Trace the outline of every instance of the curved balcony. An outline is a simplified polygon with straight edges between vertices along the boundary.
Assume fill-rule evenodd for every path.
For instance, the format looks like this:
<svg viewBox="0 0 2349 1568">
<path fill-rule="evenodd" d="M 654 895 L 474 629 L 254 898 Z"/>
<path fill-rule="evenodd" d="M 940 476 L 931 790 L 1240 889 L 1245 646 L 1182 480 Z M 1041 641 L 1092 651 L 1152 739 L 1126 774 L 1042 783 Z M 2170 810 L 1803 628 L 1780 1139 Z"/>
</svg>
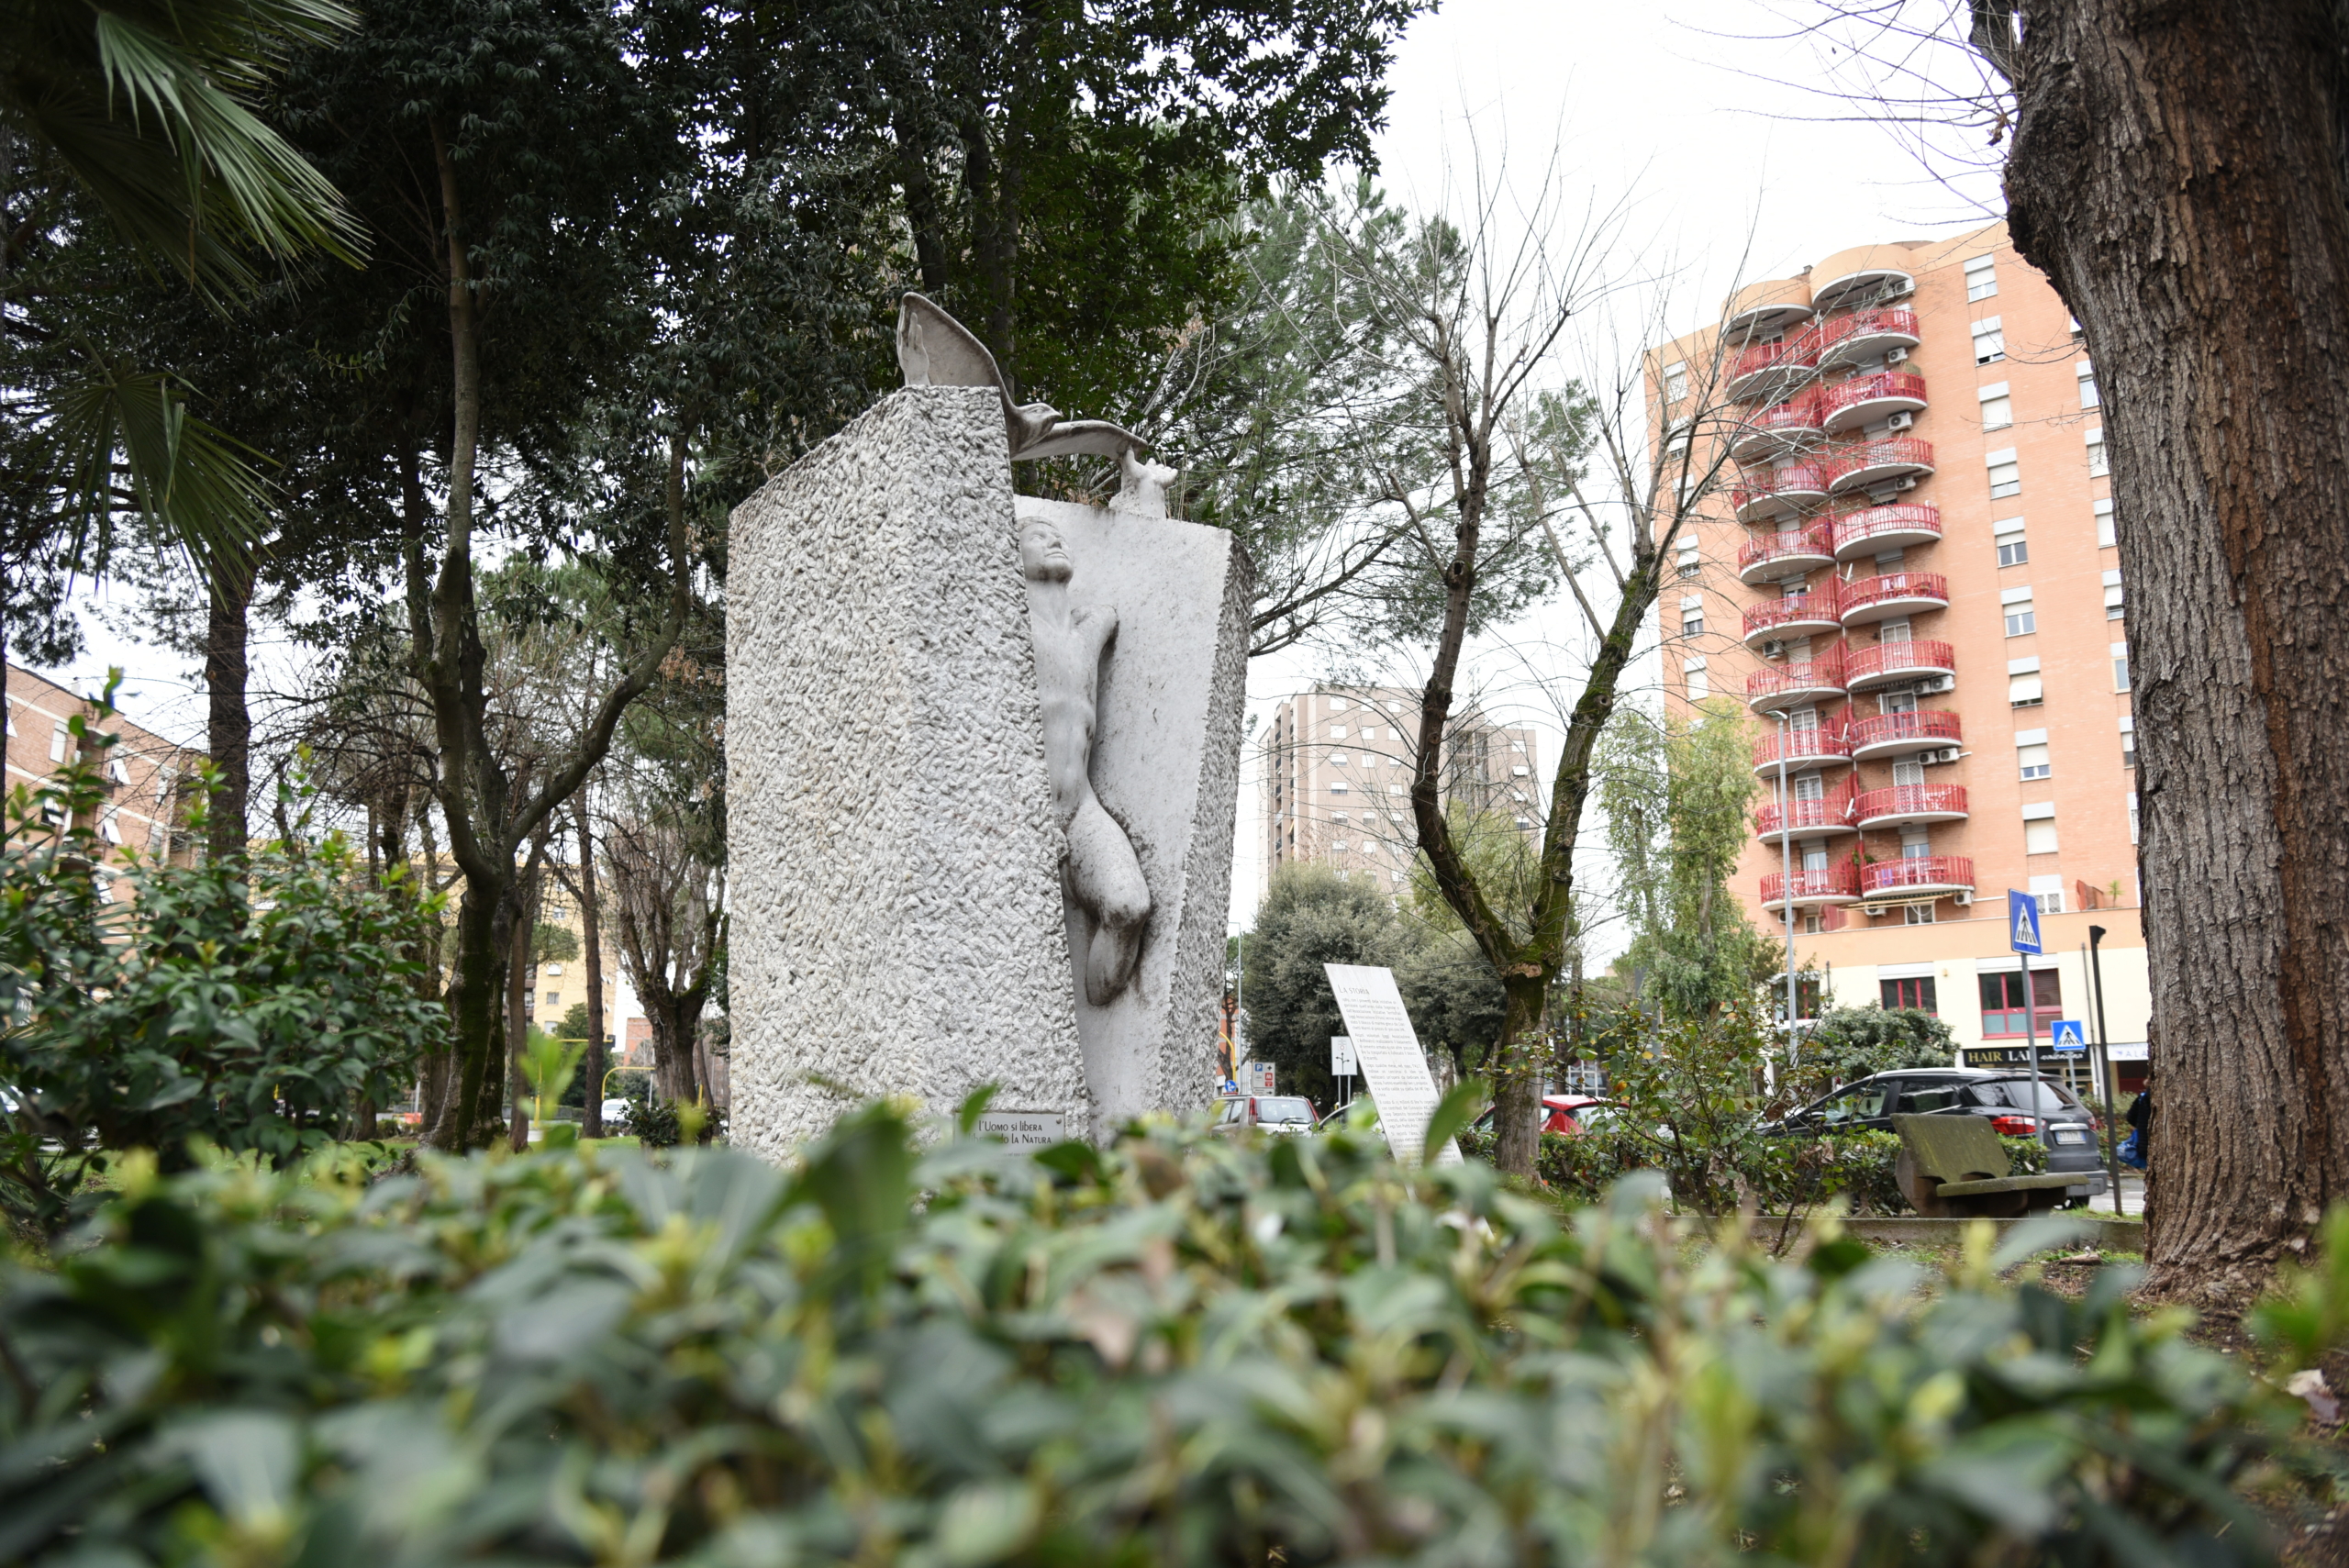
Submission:
<svg viewBox="0 0 2349 1568">
<path fill-rule="evenodd" d="M 1808 906 L 1841 906 L 1857 903 L 1861 895 L 1859 868 L 1849 862 L 1821 870 L 1793 872 L 1792 897 L 1787 898 L 1787 873 L 1766 873 L 1761 880 L 1761 901 L 1765 910 L 1779 911 L 1790 901 L 1797 908 Z"/>
<path fill-rule="evenodd" d="M 1872 425 L 1895 414 L 1921 412 L 1928 405 L 1925 379 L 1915 373 L 1888 371 L 1852 378 L 1815 392 L 1820 428 L 1831 434 Z"/>
<path fill-rule="evenodd" d="M 1731 493 L 1732 511 L 1741 522 L 1751 522 L 1818 506 L 1828 495 L 1828 470 L 1819 462 L 1804 462 L 1772 470 L 1748 472 Z"/>
<path fill-rule="evenodd" d="M 1932 444 L 1907 437 L 1864 441 L 1834 450 L 1823 460 L 1829 468 L 1828 492 L 1838 495 L 1865 489 L 1898 479 L 1929 476 L 1935 469 Z"/>
<path fill-rule="evenodd" d="M 1841 516 L 1833 524 L 1834 548 L 1838 562 L 1938 541 L 1943 534 L 1938 507 L 1919 502 L 1862 507 Z"/>
<path fill-rule="evenodd" d="M 1809 528 L 1753 536 L 1740 550 L 1738 562 L 1740 580 L 1750 584 L 1783 577 L 1797 570 L 1809 571 L 1833 563 L 1832 531 L 1826 524 L 1817 524 Z"/>
<path fill-rule="evenodd" d="M 1849 784 L 1817 799 L 1797 799 L 1789 803 L 1771 803 L 1759 807 L 1754 817 L 1756 835 L 1766 842 L 1774 842 L 1790 836 L 1822 837 L 1859 831 L 1853 812 L 1855 795 Z"/>
<path fill-rule="evenodd" d="M 1963 741 L 1959 717 L 1955 712 L 1920 710 L 1880 715 L 1853 721 L 1848 727 L 1847 743 L 1854 762 L 1892 758 L 1957 746 Z"/>
<path fill-rule="evenodd" d="M 1948 608 L 1949 596 L 1946 580 L 1939 574 L 1923 573 L 1890 573 L 1842 584 L 1837 591 L 1839 612 L 1842 624 L 1848 627 L 1889 619 L 1929 610 Z"/>
<path fill-rule="evenodd" d="M 1758 463 L 1816 444 L 1822 433 L 1817 393 L 1805 391 L 1782 403 L 1754 410 L 1742 423 L 1731 439 L 1731 454 L 1740 463 Z"/>
<path fill-rule="evenodd" d="M 1831 653 L 1812 660 L 1768 667 L 1748 675 L 1746 699 L 1750 708 L 1759 713 L 1784 707 L 1798 707 L 1843 695 L 1843 664 L 1840 654 Z"/>
<path fill-rule="evenodd" d="M 1807 595 L 1761 602 L 1747 608 L 1743 614 L 1743 639 L 1749 646 L 1758 647 L 1764 640 L 1829 634 L 1840 629 L 1837 598 L 1831 582 Z"/>
<path fill-rule="evenodd" d="M 1920 341 L 1918 318 L 1913 309 L 1878 306 L 1862 309 L 1820 324 L 1815 330 L 1820 368 L 1862 363 L 1896 349 L 1914 349 Z"/>
<path fill-rule="evenodd" d="M 1813 316 L 1807 277 L 1759 281 L 1737 291 L 1731 300 L 1723 325 L 1724 336 L 1733 342 L 1759 334 L 1793 328 L 1809 321 Z"/>
<path fill-rule="evenodd" d="M 1864 896 L 1870 898 L 1904 898 L 1972 891 L 1975 884 L 1971 858 L 1957 856 L 1926 856 L 1878 862 L 1861 867 L 1859 879 Z"/>
<path fill-rule="evenodd" d="M 1882 643 L 1865 649 L 1847 649 L 1843 667 L 1847 691 L 1860 692 L 1923 678 L 1955 675 L 1954 651 L 1950 644 L 1939 641 L 1917 640 Z"/>
<path fill-rule="evenodd" d="M 1850 306 L 1869 306 L 1914 290 L 1915 282 L 1909 268 L 1915 254 L 1909 247 L 1878 243 L 1835 253 L 1815 263 L 1810 274 L 1813 284 L 1809 300 L 1815 310 L 1822 314 Z"/>
<path fill-rule="evenodd" d="M 1751 345 L 1741 351 L 1731 366 L 1725 387 L 1728 397 L 1737 400 L 1752 400 L 1778 395 L 1799 385 L 1816 374 L 1816 345 L 1808 330 L 1791 333 L 1777 341 Z"/>
<path fill-rule="evenodd" d="M 1753 745 L 1754 772 L 1758 774 L 1775 773 L 1780 765 L 1780 740 L 1786 740 L 1785 764 L 1789 771 L 1801 767 L 1842 765 L 1851 759 L 1850 743 L 1840 731 L 1793 728 L 1759 739 Z"/>
<path fill-rule="evenodd" d="M 1962 785 L 1905 784 L 1863 792 L 1854 798 L 1852 814 L 1858 828 L 1870 829 L 1916 824 L 1944 823 L 1966 819 L 1968 813 L 1966 793 Z"/>
</svg>

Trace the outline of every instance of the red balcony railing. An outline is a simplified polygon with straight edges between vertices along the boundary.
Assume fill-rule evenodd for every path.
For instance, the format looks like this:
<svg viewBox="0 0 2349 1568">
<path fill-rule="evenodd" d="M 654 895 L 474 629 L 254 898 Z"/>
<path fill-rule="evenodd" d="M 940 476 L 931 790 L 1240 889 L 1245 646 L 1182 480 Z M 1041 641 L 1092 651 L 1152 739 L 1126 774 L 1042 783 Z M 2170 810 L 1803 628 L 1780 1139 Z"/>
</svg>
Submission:
<svg viewBox="0 0 2349 1568">
<path fill-rule="evenodd" d="M 1787 830 L 1842 828 L 1852 826 L 1854 792 L 1848 784 L 1816 799 L 1798 799 L 1787 804 L 1774 803 L 1758 807 L 1755 817 L 1756 834 L 1768 839 Z"/>
<path fill-rule="evenodd" d="M 1865 792 L 1856 796 L 1853 808 L 1854 820 L 1862 823 L 1883 819 L 1965 816 L 1968 812 L 1966 792 L 1963 786 L 1932 784 L 1903 784 Z"/>
<path fill-rule="evenodd" d="M 1839 731 L 1797 728 L 1784 732 L 1787 742 L 1784 760 L 1789 768 L 1808 763 L 1848 761 L 1851 742 Z M 1768 735 L 1753 743 L 1753 755 L 1755 769 L 1775 768 L 1780 762 L 1780 736 Z"/>
<path fill-rule="evenodd" d="M 1811 332 L 1807 329 L 1788 336 L 1776 342 L 1753 345 L 1742 350 L 1731 367 L 1730 379 L 1732 383 L 1769 371 L 1809 371 L 1815 366 L 1818 349 Z"/>
<path fill-rule="evenodd" d="M 1947 643 L 1931 639 L 1895 643 L 1881 643 L 1870 648 L 1846 650 L 1844 673 L 1848 682 L 1908 671 L 1954 671 L 1954 649 Z"/>
<path fill-rule="evenodd" d="M 1859 868 L 1848 862 L 1821 870 L 1808 870 L 1793 873 L 1792 902 L 1798 904 L 1830 899 L 1856 900 L 1860 894 Z M 1761 879 L 1761 900 L 1765 905 L 1780 903 L 1787 882 L 1787 873 L 1767 873 Z"/>
<path fill-rule="evenodd" d="M 1949 597 L 1946 578 L 1935 573 L 1894 573 L 1842 584 L 1838 589 L 1838 615 L 1848 615 L 1885 604 L 1925 600 L 1937 601 L 1945 606 Z"/>
<path fill-rule="evenodd" d="M 1750 636 L 1797 622 L 1834 622 L 1839 615 L 1839 600 L 1832 582 L 1818 585 L 1806 595 L 1763 601 L 1748 607 L 1743 613 L 1744 634 Z"/>
<path fill-rule="evenodd" d="M 1732 507 L 1742 514 L 1752 504 L 1775 497 L 1799 495 L 1806 499 L 1825 494 L 1830 477 L 1827 469 L 1819 463 L 1802 462 L 1774 470 L 1747 472 L 1731 492 Z"/>
<path fill-rule="evenodd" d="M 1848 728 L 1848 744 L 1855 751 L 1889 742 L 1906 740 L 1956 743 L 1963 740 L 1958 714 L 1943 711 L 1912 711 L 1880 715 L 1853 721 Z"/>
<path fill-rule="evenodd" d="M 1877 862 L 1861 868 L 1860 883 L 1865 895 L 1895 894 L 1904 890 L 1949 887 L 1971 888 L 1974 884 L 1974 873 L 1970 858 L 1959 856 L 1926 856 Z"/>
<path fill-rule="evenodd" d="M 1746 698 L 1751 702 L 1789 692 L 1840 690 L 1843 688 L 1843 662 L 1841 653 L 1830 653 L 1809 661 L 1772 666 L 1753 673 L 1748 678 Z"/>
<path fill-rule="evenodd" d="M 1816 390 L 1804 392 L 1782 403 L 1756 410 L 1745 417 L 1741 434 L 1789 432 L 1818 429 L 1822 413 Z"/>
<path fill-rule="evenodd" d="M 1884 372 L 1855 377 L 1818 390 L 1817 417 L 1822 421 L 1845 409 L 1867 403 L 1894 399 L 1926 403 L 1926 382 L 1921 375 L 1908 372 Z"/>
<path fill-rule="evenodd" d="M 1816 353 L 1826 353 L 1855 339 L 1874 337 L 1905 337 L 1912 339 L 1920 339 L 1918 317 L 1913 310 L 1895 307 L 1875 307 L 1857 311 L 1822 322 L 1812 330 Z"/>
<path fill-rule="evenodd" d="M 1837 449 L 1824 460 L 1831 485 L 1848 475 L 1876 470 L 1932 470 L 1935 466 L 1933 450 L 1930 442 L 1909 438 L 1892 438 L 1859 442 Z"/>
<path fill-rule="evenodd" d="M 1833 524 L 1834 543 L 1838 554 L 1865 540 L 1888 536 L 1899 536 L 1905 542 L 1921 533 L 1939 538 L 1943 531 L 1938 507 L 1930 505 L 1909 503 L 1864 507 L 1845 514 Z"/>
<path fill-rule="evenodd" d="M 1819 524 L 1808 528 L 1753 536 L 1739 552 L 1738 564 L 1741 572 L 1772 562 L 1803 556 L 1823 560 L 1831 559 L 1833 551 L 1833 533 L 1828 525 Z"/>
</svg>

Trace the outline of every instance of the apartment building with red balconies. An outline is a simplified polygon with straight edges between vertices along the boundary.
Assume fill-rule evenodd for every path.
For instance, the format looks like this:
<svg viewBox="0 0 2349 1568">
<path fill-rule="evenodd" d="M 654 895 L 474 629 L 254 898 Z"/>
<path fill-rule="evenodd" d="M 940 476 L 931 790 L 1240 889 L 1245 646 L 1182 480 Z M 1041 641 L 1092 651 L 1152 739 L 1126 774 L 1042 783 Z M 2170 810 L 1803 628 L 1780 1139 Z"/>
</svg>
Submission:
<svg viewBox="0 0 2349 1568">
<path fill-rule="evenodd" d="M 1759 807 L 1734 886 L 1759 925 L 1793 933 L 1798 965 L 1833 1002 L 1927 1006 L 1949 1021 L 1970 1063 L 2015 1063 L 2056 1018 L 2097 1018 L 2087 928 L 2101 925 L 2102 1004 L 2122 1089 L 2144 1073 L 2149 1005 L 2136 874 L 2132 728 L 2125 613 L 2095 373 L 2065 306 L 1996 225 L 1955 239 L 1862 246 L 1737 293 L 1720 324 L 1651 353 L 1651 413 L 1656 437 L 1687 442 L 1692 463 L 1731 462 L 1707 518 L 1681 540 L 1657 614 L 1668 704 L 1740 700 L 1753 721 Z M 2009 889 L 2029 892 L 2042 909 L 2046 953 L 2028 962 L 2010 952 L 2005 915 Z"/>
</svg>

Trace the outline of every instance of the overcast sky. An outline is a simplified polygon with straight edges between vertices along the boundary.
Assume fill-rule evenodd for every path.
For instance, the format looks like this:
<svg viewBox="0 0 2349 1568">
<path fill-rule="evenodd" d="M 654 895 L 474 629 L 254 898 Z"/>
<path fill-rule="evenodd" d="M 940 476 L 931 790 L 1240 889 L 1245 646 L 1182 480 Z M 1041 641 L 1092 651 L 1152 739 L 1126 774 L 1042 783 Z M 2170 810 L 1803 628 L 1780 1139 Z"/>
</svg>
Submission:
<svg viewBox="0 0 2349 1568">
<path fill-rule="evenodd" d="M 1983 222 L 1998 193 L 1979 178 L 1960 191 L 1932 181 L 1890 134 L 1873 125 L 1834 122 L 1847 108 L 1804 85 L 1817 81 L 1811 44 L 1773 41 L 1807 0 L 1675 0 L 1663 8 L 1586 0 L 1450 0 L 1439 14 L 1417 21 L 1398 50 L 1388 128 L 1380 138 L 1381 178 L 1402 206 L 1422 211 L 1441 206 L 1462 185 L 1475 153 L 1525 169 L 1560 147 L 1566 183 L 1608 204 L 1627 200 L 1627 258 L 1638 267 L 1672 272 L 1675 331 L 1694 328 L 1738 278 L 1781 276 L 1845 245 L 1961 230 Z M 91 651 L 69 672 L 76 684 L 98 681 L 110 662 L 127 667 L 125 710 L 142 722 L 183 740 L 201 739 L 203 695 L 190 660 L 118 634 L 102 617 L 85 616 Z M 1485 679 L 1520 699 L 1507 715 L 1511 722 L 1546 722 L 1536 677 L 1555 668 L 1542 650 L 1575 636 L 1566 600 L 1484 651 Z M 1322 656 L 1300 653 L 1255 661 L 1250 677 L 1252 713 L 1261 726 L 1279 698 L 1330 670 Z M 1231 906 L 1235 923 L 1251 918 L 1259 880 L 1253 766 L 1244 773 Z M 1644 299 L 1626 296 L 1612 325 L 1634 338 Z M 286 670 L 287 655 L 266 646 L 256 650 L 257 673 Z"/>
</svg>

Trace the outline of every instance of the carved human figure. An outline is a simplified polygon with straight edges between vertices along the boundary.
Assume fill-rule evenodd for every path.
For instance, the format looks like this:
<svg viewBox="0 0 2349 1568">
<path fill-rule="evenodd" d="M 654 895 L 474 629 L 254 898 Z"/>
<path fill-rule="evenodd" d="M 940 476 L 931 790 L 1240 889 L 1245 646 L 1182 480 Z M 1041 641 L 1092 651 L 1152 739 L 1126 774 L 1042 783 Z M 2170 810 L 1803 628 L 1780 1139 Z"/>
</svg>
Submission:
<svg viewBox="0 0 2349 1568">
<path fill-rule="evenodd" d="M 1041 705 L 1046 761 L 1059 821 L 1065 834 L 1064 888 L 1082 914 L 1086 937 L 1076 962 L 1088 1002 L 1106 1006 L 1132 982 L 1152 903 L 1134 849 L 1125 832 L 1102 806 L 1090 783 L 1090 762 L 1097 728 L 1097 689 L 1101 660 L 1118 628 L 1116 611 L 1108 606 L 1090 606 L 1072 610 L 1069 596 L 1071 561 L 1059 530 L 1044 518 L 1029 518 L 1020 525 L 1019 547 L 1029 601 Z"/>
</svg>

